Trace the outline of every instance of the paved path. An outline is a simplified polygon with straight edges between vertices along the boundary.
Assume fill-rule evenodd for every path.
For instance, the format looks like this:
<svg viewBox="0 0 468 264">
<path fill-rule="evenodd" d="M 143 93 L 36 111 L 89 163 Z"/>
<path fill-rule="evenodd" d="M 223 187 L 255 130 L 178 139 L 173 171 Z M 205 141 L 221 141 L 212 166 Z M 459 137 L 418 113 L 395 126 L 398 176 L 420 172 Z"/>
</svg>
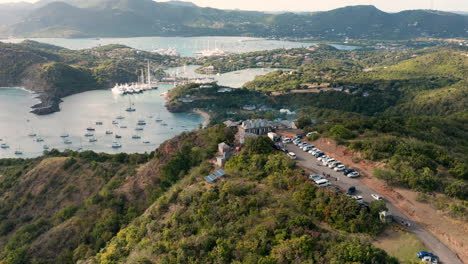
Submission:
<svg viewBox="0 0 468 264">
<path fill-rule="evenodd" d="M 301 166 L 321 175 L 324 173 L 331 176 L 329 179 L 331 184 L 337 185 L 345 191 L 351 186 L 355 186 L 357 190 L 355 194 L 362 196 L 364 201 L 368 203 L 372 201 L 371 193 L 377 193 L 357 179 L 349 178 L 345 176 L 340 172 L 335 172 L 334 170 L 322 165 L 321 161 L 318 161 L 315 157 L 308 153 L 303 151 L 293 144 L 291 143 L 286 146 L 288 150 L 294 152 L 297 156 L 297 161 Z M 425 245 L 429 250 L 439 257 L 440 263 L 451 264 L 463 264 L 456 254 L 441 242 L 429 232 L 423 228 L 417 223 L 409 220 L 407 216 L 393 205 L 387 201 L 385 201 L 388 209 L 399 224 L 404 224 L 407 230 L 415 234 Z"/>
</svg>

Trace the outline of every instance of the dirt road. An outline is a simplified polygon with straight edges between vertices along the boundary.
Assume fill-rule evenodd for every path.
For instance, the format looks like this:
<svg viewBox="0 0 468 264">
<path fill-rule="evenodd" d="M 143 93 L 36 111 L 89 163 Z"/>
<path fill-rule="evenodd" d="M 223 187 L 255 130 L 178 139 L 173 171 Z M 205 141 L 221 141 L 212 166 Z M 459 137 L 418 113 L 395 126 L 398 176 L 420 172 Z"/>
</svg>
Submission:
<svg viewBox="0 0 468 264">
<path fill-rule="evenodd" d="M 349 178 L 345 176 L 340 172 L 335 172 L 334 170 L 324 166 L 314 157 L 310 154 L 303 151 L 293 144 L 288 144 L 287 149 L 292 152 L 296 153 L 299 165 L 317 174 L 328 174 L 331 176 L 329 179 L 331 183 L 337 185 L 346 191 L 349 187 L 354 186 L 357 190 L 356 195 L 361 195 L 366 202 L 372 201 L 371 194 L 378 192 L 376 192 L 361 181 L 357 179 Z M 389 201 L 385 200 L 387 207 L 398 223 L 403 224 L 408 230 L 416 235 L 433 253 L 437 255 L 442 263 L 451 264 L 463 264 L 462 262 L 455 253 L 419 224 L 413 221 Z"/>
</svg>

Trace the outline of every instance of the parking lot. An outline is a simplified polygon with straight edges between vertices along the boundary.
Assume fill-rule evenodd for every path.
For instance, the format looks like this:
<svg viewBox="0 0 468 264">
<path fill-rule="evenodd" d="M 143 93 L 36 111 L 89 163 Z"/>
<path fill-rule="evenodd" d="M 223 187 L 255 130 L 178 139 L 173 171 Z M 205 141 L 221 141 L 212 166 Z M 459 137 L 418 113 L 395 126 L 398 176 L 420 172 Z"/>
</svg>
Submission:
<svg viewBox="0 0 468 264">
<path fill-rule="evenodd" d="M 374 199 L 370 196 L 376 192 L 364 184 L 357 178 L 348 178 L 341 172 L 337 172 L 330 168 L 324 165 L 311 154 L 304 151 L 292 143 L 284 144 L 284 146 L 287 150 L 296 154 L 296 160 L 301 167 L 313 174 L 326 175 L 331 175 L 325 178 L 330 181 L 330 184 L 339 186 L 345 194 L 349 187 L 353 186 L 357 189 L 353 195 L 360 195 L 366 203 L 370 203 Z M 462 263 L 455 253 L 446 246 L 430 233 L 417 223 L 412 221 L 398 209 L 383 198 L 388 209 L 397 223 L 403 226 L 409 231 L 413 233 L 433 252 L 439 257 L 440 261 L 439 263 L 462 264 Z M 334 153 L 324 153 L 332 158 Z M 344 165 L 348 168 L 347 164 Z"/>
</svg>

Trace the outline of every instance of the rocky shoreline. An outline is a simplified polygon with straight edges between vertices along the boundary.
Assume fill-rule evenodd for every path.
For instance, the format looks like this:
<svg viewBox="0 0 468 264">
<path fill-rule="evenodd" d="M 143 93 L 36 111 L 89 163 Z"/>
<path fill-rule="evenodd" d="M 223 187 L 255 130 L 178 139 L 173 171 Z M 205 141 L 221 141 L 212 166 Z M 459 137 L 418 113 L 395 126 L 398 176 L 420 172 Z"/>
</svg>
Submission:
<svg viewBox="0 0 468 264">
<path fill-rule="evenodd" d="M 59 98 L 50 98 L 49 96 L 45 95 L 40 95 L 36 98 L 40 100 L 40 102 L 39 103 L 32 106 L 30 112 L 37 115 L 46 115 L 61 111 L 60 110 L 60 106 L 58 105 L 63 101 Z"/>
</svg>

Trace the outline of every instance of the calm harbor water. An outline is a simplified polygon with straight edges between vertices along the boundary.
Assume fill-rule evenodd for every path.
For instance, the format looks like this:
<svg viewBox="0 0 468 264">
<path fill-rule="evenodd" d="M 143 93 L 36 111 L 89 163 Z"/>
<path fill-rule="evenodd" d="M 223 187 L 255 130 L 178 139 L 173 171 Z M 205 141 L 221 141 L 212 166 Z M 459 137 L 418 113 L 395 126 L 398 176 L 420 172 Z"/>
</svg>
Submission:
<svg viewBox="0 0 468 264">
<path fill-rule="evenodd" d="M 152 151 L 163 142 L 184 131 L 196 129 L 203 121 L 199 115 L 192 113 L 175 114 L 168 112 L 164 106 L 165 100 L 161 94 L 170 90 L 173 85 L 159 85 L 159 89 L 137 95 L 121 96 L 113 95 L 110 90 L 99 90 L 86 92 L 64 98 L 60 106 L 62 111 L 50 115 L 38 116 L 29 113 L 30 107 L 38 102 L 32 94 L 24 90 L 16 88 L 0 88 L 0 144 L 9 144 L 9 149 L 0 149 L 0 158 L 6 158 L 15 157 L 15 150 L 23 151 L 22 157 L 34 157 L 42 154 L 44 145 L 61 150 L 67 149 L 76 150 L 80 148 L 99 152 L 116 153 L 120 152 L 139 153 Z M 174 48 L 183 56 L 195 56 L 196 51 L 215 47 L 228 51 L 237 53 L 282 48 L 310 47 L 311 43 L 304 43 L 240 37 L 193 37 L 189 38 L 175 37 L 142 37 L 138 38 L 69 39 L 57 38 L 49 39 L 43 38 L 34 40 L 73 49 L 81 49 L 110 44 L 122 44 L 135 48 L 148 51 L 160 48 Z M 263 75 L 276 69 L 248 69 L 214 76 L 220 85 L 235 87 L 240 87 L 245 83 L 252 80 L 258 75 Z M 193 72 L 198 66 L 188 66 L 168 69 L 169 73 L 184 77 L 207 77 Z M 87 127 L 95 128 L 94 136 L 98 141 L 91 143 L 85 135 Z M 146 124 L 142 130 L 135 130 L 138 120 L 145 120 Z M 135 104 L 136 112 L 129 113 L 124 110 L 131 104 Z M 123 146 L 118 150 L 111 147 L 113 141 L 117 141 Z M 61 134 L 69 134 L 69 140 L 72 144 L 65 144 Z M 20 42 L 24 39 L 9 39 L 0 41 L 9 42 Z M 336 46 L 341 49 L 354 49 L 347 46 Z M 115 139 L 115 134 L 122 135 L 121 139 Z M 114 135 L 106 135 L 107 130 L 112 131 Z M 141 139 L 131 139 L 135 135 L 139 135 Z M 124 120 L 115 120 L 119 116 L 123 116 Z M 38 137 L 27 136 L 34 132 Z M 161 118 L 164 122 L 156 122 L 157 118 Z M 45 140 L 37 143 L 37 137 Z M 104 125 L 95 125 L 101 121 Z M 113 120 L 119 124 L 112 124 Z"/>
<path fill-rule="evenodd" d="M 147 51 L 163 48 L 174 48 L 183 56 L 187 56 L 194 57 L 196 52 L 201 50 L 218 48 L 229 52 L 240 53 L 264 50 L 269 50 L 281 48 L 292 48 L 309 47 L 314 43 L 307 43 L 277 40 L 269 40 L 258 38 L 236 37 L 139 37 L 137 38 L 78 38 L 74 39 L 62 38 L 45 38 L 31 39 L 41 42 L 55 45 L 71 49 L 82 49 L 96 47 L 109 44 L 122 44 L 134 48 Z M 18 43 L 25 39 L 5 39 L 0 41 L 5 42 Z M 355 47 L 342 45 L 332 45 L 339 49 L 355 49 Z"/>
<path fill-rule="evenodd" d="M 24 153 L 19 157 L 35 157 L 42 154 L 44 145 L 61 150 L 69 149 L 74 150 L 81 148 L 98 152 L 115 153 L 123 152 L 132 153 L 141 153 L 153 151 L 163 142 L 185 131 L 196 129 L 203 121 L 202 117 L 193 113 L 187 113 L 175 114 L 168 112 L 164 105 L 165 99 L 160 95 L 174 87 L 168 84 L 161 84 L 157 90 L 148 91 L 142 94 L 121 96 L 112 94 L 111 90 L 98 90 L 81 93 L 64 98 L 60 106 L 62 111 L 50 115 L 40 116 L 29 113 L 30 107 L 38 102 L 33 95 L 27 91 L 17 88 L 0 88 L 0 144 L 5 143 L 9 145 L 10 149 L 0 149 L 0 158 L 6 158 L 17 157 L 15 151 L 20 150 Z M 230 73 L 213 76 L 219 84 L 234 87 L 239 87 L 246 82 L 253 80 L 255 76 L 265 74 L 274 70 L 272 69 L 248 69 L 237 72 L 239 74 Z M 180 76 L 194 77 L 205 76 L 194 73 L 196 66 L 189 66 L 169 69 L 170 74 L 177 72 Z M 89 137 L 85 137 L 88 127 L 95 128 L 94 136 L 98 141 L 90 144 Z M 135 131 L 138 120 L 145 120 L 147 124 L 142 131 Z M 64 139 L 59 136 L 65 133 L 69 134 L 72 144 L 64 144 Z M 124 110 L 131 104 L 135 104 L 136 112 L 129 113 Z M 119 149 L 112 149 L 111 146 L 114 141 L 119 141 L 123 147 Z M 132 135 L 139 135 L 142 139 L 132 139 Z M 115 139 L 115 134 L 123 136 L 120 140 Z M 106 135 L 106 130 L 112 131 L 114 135 Z M 44 139 L 44 142 L 36 142 L 37 137 Z M 29 137 L 29 133 L 37 133 L 36 137 Z M 117 116 L 124 116 L 124 120 L 117 120 Z M 96 122 L 103 122 L 103 125 L 96 125 Z M 155 122 L 160 118 L 164 122 Z M 111 121 L 116 121 L 119 123 L 114 125 Z M 145 140 L 151 142 L 145 144 Z"/>
</svg>

